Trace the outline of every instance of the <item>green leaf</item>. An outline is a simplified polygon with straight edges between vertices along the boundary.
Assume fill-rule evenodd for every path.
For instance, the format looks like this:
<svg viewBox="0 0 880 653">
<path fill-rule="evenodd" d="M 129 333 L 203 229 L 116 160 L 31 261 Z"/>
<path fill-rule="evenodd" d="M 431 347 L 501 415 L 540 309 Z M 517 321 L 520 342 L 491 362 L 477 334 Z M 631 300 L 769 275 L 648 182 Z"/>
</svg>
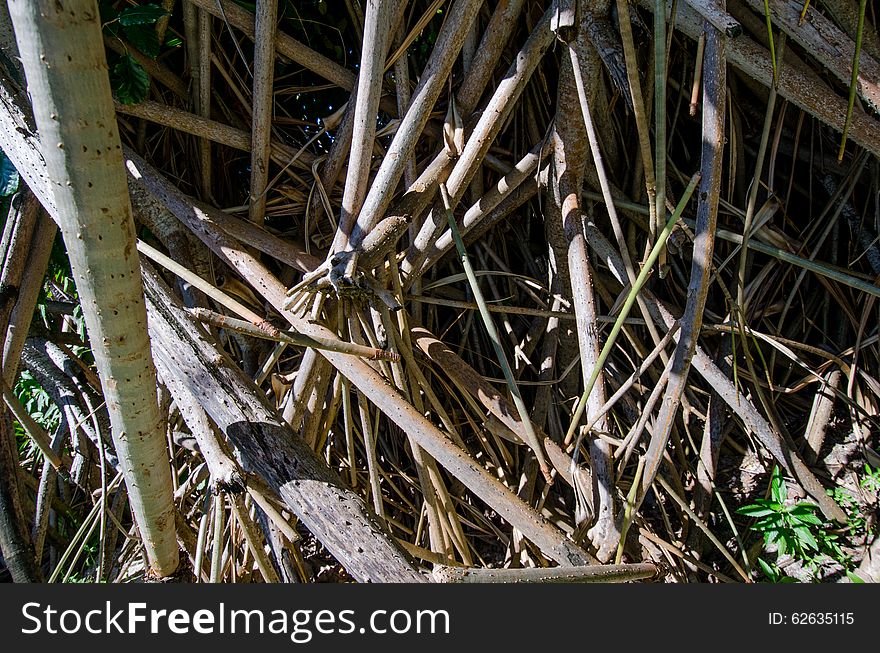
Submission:
<svg viewBox="0 0 880 653">
<path fill-rule="evenodd" d="M 777 530 L 785 528 L 785 523 L 781 516 L 775 513 L 768 516 L 758 519 L 752 527 L 752 529 L 760 532 L 768 530 Z"/>
<path fill-rule="evenodd" d="M 12 163 L 0 149 L 0 197 L 7 197 L 13 195 L 18 190 L 19 184 L 19 175 Z"/>
<path fill-rule="evenodd" d="M 780 504 L 784 504 L 787 498 L 787 488 L 778 466 L 775 466 L 772 473 L 770 486 L 772 498 Z"/>
<path fill-rule="evenodd" d="M 866 581 L 851 571 L 847 571 L 846 574 L 852 583 L 858 584 L 862 584 L 866 583 Z"/>
<path fill-rule="evenodd" d="M 787 512 L 793 515 L 812 514 L 818 509 L 818 505 L 807 502 L 800 502 L 788 508 L 786 511 Z"/>
<path fill-rule="evenodd" d="M 823 526 L 823 521 L 814 514 L 812 513 L 806 513 L 801 515 L 795 515 L 794 518 L 799 523 L 819 526 Z"/>
<path fill-rule="evenodd" d="M 111 85 L 120 103 L 125 104 L 137 104 L 146 99 L 149 88 L 150 80 L 146 72 L 138 62 L 129 54 L 124 54 L 112 70 L 111 77 Z"/>
<path fill-rule="evenodd" d="M 762 570 L 764 574 L 770 581 L 774 582 L 778 582 L 780 573 L 776 570 L 769 564 L 759 557 L 757 561 Z"/>
<path fill-rule="evenodd" d="M 141 25 L 124 26 L 123 29 L 125 36 L 131 44 L 143 53 L 153 59 L 157 57 L 160 51 L 161 47 L 155 28 L 151 25 L 139 24 Z"/>
<path fill-rule="evenodd" d="M 765 500 L 759 500 L 752 504 L 742 507 L 736 510 L 736 513 L 751 517 L 760 517 L 773 514 L 778 513 L 782 510 L 782 506 L 778 503 Z"/>
<path fill-rule="evenodd" d="M 156 4 L 150 4 L 148 5 L 129 7 L 123 10 L 119 14 L 119 22 L 123 27 L 127 27 L 135 25 L 148 25 L 155 24 L 160 18 L 170 15 L 168 11 Z"/>
<path fill-rule="evenodd" d="M 783 541 L 782 532 L 778 529 L 769 529 L 764 532 L 764 536 L 766 545 L 770 546 L 774 544 L 780 543 Z M 782 551 L 779 553 L 783 553 Z"/>
<path fill-rule="evenodd" d="M 793 529 L 800 543 L 804 547 L 815 551 L 819 551 L 819 544 L 815 537 L 809 528 L 805 526 L 795 526 Z"/>
</svg>

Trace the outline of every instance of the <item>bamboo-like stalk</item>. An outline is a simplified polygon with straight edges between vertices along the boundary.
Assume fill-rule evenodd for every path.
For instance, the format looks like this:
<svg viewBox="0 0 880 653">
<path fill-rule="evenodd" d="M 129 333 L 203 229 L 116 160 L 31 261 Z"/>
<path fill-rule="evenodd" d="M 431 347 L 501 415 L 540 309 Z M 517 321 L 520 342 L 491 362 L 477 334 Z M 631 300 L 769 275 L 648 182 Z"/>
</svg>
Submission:
<svg viewBox="0 0 880 653">
<path fill-rule="evenodd" d="M 585 385 L 585 389 L 575 410 L 565 438 L 566 442 L 570 442 L 581 418 L 585 411 L 587 400 L 598 377 L 613 347 L 622 326 L 647 278 L 651 271 L 651 267 L 658 259 L 661 249 L 665 248 L 666 242 L 678 218 L 681 214 L 700 180 L 700 174 L 696 173 L 692 178 L 679 203 L 657 240 L 635 281 L 627 294 L 626 299 L 601 351 L 593 370 Z"/>
<path fill-rule="evenodd" d="M 403 118 L 363 203 L 350 238 L 351 244 L 355 249 L 381 218 L 390 204 L 393 193 L 403 173 L 406 164 L 429 118 L 431 110 L 444 87 L 453 65 L 462 46 L 468 30 L 482 4 L 481 0 L 456 0 L 435 42 L 433 51 L 421 75 L 419 84 L 414 91 L 406 114 Z"/>
<path fill-rule="evenodd" d="M 364 362 L 350 356 L 322 350 L 321 354 L 340 372 L 348 377 L 361 393 L 408 433 L 412 433 L 422 447 L 445 468 L 523 532 L 548 555 L 562 564 L 574 564 L 589 560 L 589 556 L 514 496 L 482 467 L 466 455 L 422 415 L 395 393 L 388 393 L 383 378 Z M 210 248 L 249 280 L 298 332 L 315 337 L 332 337 L 332 332 L 319 324 L 299 318 L 284 308 L 287 300 L 287 291 L 273 274 L 249 254 L 234 247 L 227 236 L 205 221 L 203 214 L 186 208 L 179 192 L 174 192 L 138 156 L 128 153 L 129 172 L 143 181 L 150 188 L 177 196 L 175 215 L 187 224 Z"/>
<path fill-rule="evenodd" d="M 822 63 L 824 68 L 849 88 L 855 88 L 855 93 L 870 107 L 876 111 L 880 110 L 880 63 L 869 52 L 862 52 L 860 34 L 868 30 L 859 28 L 859 16 L 864 17 L 866 3 L 860 1 L 856 11 L 855 35 L 853 39 L 820 12 L 811 12 L 809 21 L 800 21 L 802 0 L 768 0 L 771 21 L 790 39 L 805 48 L 808 53 Z M 746 0 L 745 4 L 754 11 L 763 13 L 764 7 L 762 0 Z M 783 62 L 783 56 L 776 43 L 777 68 Z"/>
<path fill-rule="evenodd" d="M 250 196 L 247 215 L 252 223 L 262 224 L 265 212 L 267 187 L 268 182 L 274 96 L 273 91 L 275 56 L 275 40 L 278 4 L 278 0 L 259 0 L 256 5 L 253 75 L 253 105 L 251 139 L 251 167 Z"/>
<path fill-rule="evenodd" d="M 188 270 L 184 267 L 142 241 L 137 241 L 137 249 L 151 259 L 167 268 L 227 308 L 235 312 L 246 320 L 241 320 L 229 317 L 204 308 L 191 309 L 192 314 L 199 320 L 217 327 L 228 329 L 242 334 L 289 344 L 320 349 L 331 349 L 338 352 L 361 356 L 374 360 L 384 359 L 393 360 L 395 354 L 375 348 L 367 347 L 330 338 L 314 338 L 297 334 L 283 333 L 249 308 Z"/>
<path fill-rule="evenodd" d="M 846 522 L 846 514 L 826 493 L 822 485 L 797 454 L 790 450 L 782 438 L 747 398 L 742 395 L 734 384 L 717 366 L 705 351 L 697 344 L 692 361 L 693 368 L 715 389 L 718 395 L 741 420 L 748 431 L 754 434 L 773 457 L 795 477 L 829 519 Z M 587 241 L 599 257 L 606 262 L 617 280 L 622 283 L 627 283 L 626 271 L 622 260 L 611 244 L 593 223 L 586 223 Z M 652 318 L 658 325 L 670 328 L 677 322 L 646 288 L 643 292 L 645 304 Z M 677 341 L 681 335 L 675 335 Z"/>
<path fill-rule="evenodd" d="M 764 124 L 758 151 L 754 175 L 751 183 L 744 222 L 737 277 L 737 306 L 743 320 L 747 319 L 748 309 L 745 294 L 745 280 L 749 243 L 756 206 L 758 193 L 760 189 L 766 151 L 769 140 L 770 131 L 774 116 L 777 94 L 775 85 L 770 88 L 767 103 Z M 785 35 L 779 39 L 778 47 L 779 61 L 777 71 L 783 66 L 783 62 L 785 50 Z"/>
<path fill-rule="evenodd" d="M 780 75 L 778 80 L 774 79 L 773 66 L 767 50 L 744 35 L 728 43 L 727 54 L 728 62 L 749 77 L 767 87 L 778 81 L 778 94 L 842 134 L 847 112 L 847 102 L 833 91 L 815 72 L 803 67 L 788 66 Z M 849 136 L 851 141 L 866 149 L 876 156 L 880 156 L 880 130 L 877 119 L 866 113 L 856 112 L 852 117 Z M 676 28 L 695 40 L 703 33 L 703 22 L 701 17 L 687 7 L 680 7 L 677 15 Z M 664 4 L 661 0 L 639 0 L 640 4 L 653 11 L 657 2 Z"/>
<path fill-rule="evenodd" d="M 201 8 L 197 13 L 197 35 L 198 40 L 197 53 L 198 58 L 196 64 L 198 72 L 195 78 L 196 85 L 194 89 L 196 111 L 204 120 L 211 120 L 211 57 L 213 36 L 211 15 Z M 210 200 L 212 196 L 213 172 L 212 147 L 208 139 L 204 138 L 199 141 L 200 178 L 202 195 L 205 200 Z"/>
<path fill-rule="evenodd" d="M 652 231 L 659 232 L 663 217 L 666 213 L 666 190 L 667 180 L 666 173 L 667 151 L 666 124 L 667 117 L 666 96 L 667 73 L 666 68 L 666 0 L 654 0 L 654 38 L 653 46 L 654 68 L 654 98 L 655 146 L 654 150 L 655 178 L 655 209 L 654 213 L 655 225 Z M 659 259 L 661 271 L 665 264 L 665 256 L 661 254 Z"/>
<path fill-rule="evenodd" d="M 24 346 L 37 303 L 57 231 L 57 226 L 46 214 L 44 210 L 40 207 L 34 232 L 29 245 L 29 250 L 18 292 L 18 297 L 10 313 L 3 346 L 3 381 L 11 387 L 16 379 L 22 350 Z"/>
<path fill-rule="evenodd" d="M 367 0 L 363 41 L 356 97 L 352 141 L 342 202 L 342 211 L 331 253 L 347 249 L 348 242 L 367 193 L 376 129 L 376 121 L 381 93 L 387 43 L 393 15 L 391 0 Z"/>
<path fill-rule="evenodd" d="M 341 66 L 283 33 L 277 33 L 276 38 L 276 49 L 279 54 L 292 60 L 340 87 L 350 91 L 354 86 L 355 75 Z M 251 39 L 255 39 L 255 15 L 229 0 L 188 0 L 201 9 L 225 21 L 230 25 L 241 30 Z"/>
<path fill-rule="evenodd" d="M 44 143 L 54 143 L 43 150 L 47 168 L 55 184 L 53 192 L 64 237 L 111 418 L 115 445 L 123 465 L 131 505 L 152 570 L 159 576 L 171 575 L 178 567 L 178 551 L 174 530 L 170 469 L 155 396 L 156 379 L 146 331 L 146 316 L 134 242 L 134 230 L 106 66 L 99 16 L 95 0 L 74 0 L 62 6 L 49 2 L 12 2 L 10 10 L 34 103 L 35 118 Z"/>
<path fill-rule="evenodd" d="M 512 111 L 517 100 L 555 37 L 550 27 L 553 6 L 544 15 L 533 31 L 509 68 L 504 78 L 497 86 L 488 104 L 473 129 L 446 182 L 452 203 L 457 205 L 495 137 Z M 438 210 L 427 217 L 411 248 L 419 256 L 406 259 L 400 270 L 406 275 L 421 267 L 428 244 L 436 238 L 443 222 L 443 216 Z M 430 201 L 431 194 L 426 194 L 421 203 Z"/>
<path fill-rule="evenodd" d="M 505 175 L 465 212 L 461 220 L 460 232 L 464 239 L 470 232 L 507 197 L 523 183 L 533 176 L 539 164 L 544 143 L 537 145 L 519 161 L 510 172 Z M 451 231 L 447 230 L 435 239 L 424 242 L 424 239 L 413 242 L 406 254 L 406 261 L 424 259 L 417 274 L 421 276 L 445 254 L 454 247 L 454 240 Z M 415 273 L 414 269 L 408 280 L 410 284 Z"/>
<path fill-rule="evenodd" d="M 226 435 L 246 470 L 258 473 L 271 488 L 357 580 L 379 582 L 423 582 L 423 578 L 408 559 L 392 542 L 390 537 L 358 496 L 341 484 L 335 475 L 300 438 L 294 437 L 277 412 L 269 407 L 262 393 L 241 370 L 233 366 L 217 366 L 211 362 L 223 357 L 220 351 L 200 330 L 160 280 L 152 273 L 145 273 L 146 288 L 151 317 L 150 325 L 157 360 L 167 373 L 180 379 L 197 398 L 213 421 Z"/>
<path fill-rule="evenodd" d="M 247 152 L 252 152 L 251 136 L 247 131 L 230 126 L 224 123 L 151 100 L 146 100 L 138 104 L 114 104 L 118 113 L 145 119 L 207 140 Z M 314 160 L 313 155 L 303 151 L 298 151 L 286 145 L 276 142 L 270 142 L 270 158 L 281 166 L 296 166 L 308 171 Z"/>
<path fill-rule="evenodd" d="M 701 159 L 701 183 L 688 297 L 666 389 L 660 411 L 654 425 L 654 433 L 644 458 L 645 468 L 639 492 L 635 498 L 634 510 L 638 510 L 656 476 L 671 433 L 694 353 L 707 297 L 714 249 L 714 234 L 716 226 L 721 183 L 724 142 L 724 109 L 726 100 L 727 70 L 726 54 L 727 38 L 716 28 L 708 28 L 704 56 L 703 91 L 703 145 Z"/>
<path fill-rule="evenodd" d="M 838 162 L 842 162 L 845 152 L 848 134 L 851 125 L 856 94 L 861 86 L 859 77 L 860 59 L 866 12 L 867 0 L 860 0 L 858 24 L 856 30 L 856 39 L 852 63 L 852 68 L 846 118 L 844 124 L 841 143 L 838 154 Z M 880 105 L 876 100 L 880 93 L 877 93 L 872 104 L 875 111 L 880 109 Z M 869 84 L 875 91 L 878 87 L 874 84 Z"/>
<path fill-rule="evenodd" d="M 221 582 L 223 575 L 223 561 L 225 516 L 225 494 L 218 492 L 213 495 L 213 511 L 212 534 L 211 556 L 209 582 L 213 583 L 217 583 Z"/>
<path fill-rule="evenodd" d="M 251 552 L 266 583 L 279 583 L 279 577 L 263 548 L 259 533 L 249 514 L 241 496 L 231 495 L 231 506 L 237 521 L 241 526 L 248 548 Z"/>
<path fill-rule="evenodd" d="M 649 225 L 649 230 L 653 238 L 656 238 L 656 233 L 662 220 L 656 217 L 657 206 L 656 201 L 656 181 L 652 154 L 650 146 L 650 137 L 648 123 L 648 117 L 642 91 L 630 17 L 628 0 L 617 0 L 620 31 L 626 63 L 627 75 L 639 141 L 639 149 L 644 170 L 646 191 L 650 210 Z M 702 53 L 698 58 L 702 59 Z"/>
</svg>

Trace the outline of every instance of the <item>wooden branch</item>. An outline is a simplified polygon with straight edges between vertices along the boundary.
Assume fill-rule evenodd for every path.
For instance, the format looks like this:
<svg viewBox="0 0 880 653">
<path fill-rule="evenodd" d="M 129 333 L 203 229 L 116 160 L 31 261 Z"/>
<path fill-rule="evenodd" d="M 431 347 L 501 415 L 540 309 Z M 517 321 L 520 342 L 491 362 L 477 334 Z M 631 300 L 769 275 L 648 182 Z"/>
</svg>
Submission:
<svg viewBox="0 0 880 653">
<path fill-rule="evenodd" d="M 771 455 L 794 477 L 819 506 L 827 518 L 842 522 L 847 522 L 846 514 L 825 492 L 824 487 L 800 457 L 756 409 L 749 399 L 741 394 L 731 380 L 718 367 L 698 343 L 695 348 L 692 363 L 693 367 L 706 381 L 740 419 L 748 431 L 754 434 Z M 622 284 L 628 283 L 626 271 L 618 253 L 593 222 L 588 222 L 586 226 L 588 244 L 608 266 L 615 277 Z M 650 291 L 643 290 L 642 295 L 649 313 L 657 325 L 669 329 L 676 323 L 675 319 Z M 681 332 L 674 336 L 678 341 Z"/>
<path fill-rule="evenodd" d="M 848 87 L 851 81 L 855 44 L 852 39 L 829 20 L 813 8 L 808 12 L 806 20 L 802 23 L 800 17 L 803 7 L 803 0 L 770 0 L 769 5 L 773 22 L 793 40 L 803 47 L 807 53 Z M 880 64 L 866 50 L 860 55 L 857 91 L 859 96 L 876 112 L 880 112 Z M 764 0 L 746 0 L 746 4 L 759 14 L 764 12 Z"/>
<path fill-rule="evenodd" d="M 847 112 L 847 101 L 833 91 L 819 75 L 809 70 L 787 65 L 781 72 L 778 88 L 779 95 L 842 134 Z M 768 87 L 773 83 L 773 72 L 769 52 L 744 35 L 728 43 L 727 54 L 728 63 L 740 69 L 743 73 Z M 849 134 L 850 139 L 880 158 L 880 121 L 866 113 L 854 113 Z M 703 22 L 701 17 L 683 3 L 679 2 L 675 25 L 678 30 L 696 41 L 703 32 Z M 653 11 L 653 0 L 639 0 L 640 5 Z"/>
<path fill-rule="evenodd" d="M 430 117 L 430 113 L 443 89 L 468 32 L 469 27 L 475 18 L 482 4 L 481 0 L 457 0 L 453 4 L 437 38 L 431 55 L 421 75 L 419 84 L 413 94 L 406 114 L 401 121 L 365 199 L 350 239 L 352 247 L 356 248 L 377 222 L 381 220 L 392 199 L 394 191 Z"/>
<path fill-rule="evenodd" d="M 464 148 L 445 181 L 454 205 L 458 205 L 467 187 L 482 162 L 486 153 L 512 111 L 527 83 L 543 58 L 544 54 L 556 37 L 550 28 L 551 18 L 555 10 L 555 3 L 545 13 L 534 29 L 497 86 L 490 100 L 470 134 Z M 442 211 L 432 211 L 423 224 L 409 254 L 420 253 L 417 257 L 406 259 L 401 266 L 401 273 L 407 274 L 420 268 L 423 262 L 422 252 L 426 252 L 431 241 L 435 240 L 446 221 Z M 427 185 L 430 190 L 420 201 L 421 206 L 427 206 L 433 196 L 433 184 L 440 180 L 433 180 Z M 408 208 L 406 212 L 416 216 L 422 212 L 418 209 Z"/>
<path fill-rule="evenodd" d="M 17 0 L 8 3 L 33 103 L 34 117 L 41 136 L 49 185 L 57 207 L 58 224 L 64 238 L 111 421 L 113 438 L 122 466 L 131 507 L 152 572 L 163 578 L 176 572 L 179 559 L 174 527 L 170 466 L 156 396 L 156 375 L 152 364 L 134 240 L 135 233 L 112 97 L 98 11 L 94 0 L 68 0 L 63 4 Z"/>
<path fill-rule="evenodd" d="M 211 342 L 156 275 L 145 266 L 144 273 L 150 331 L 156 364 L 164 378 L 174 378 L 188 389 L 233 445 L 245 470 L 258 473 L 284 500 L 287 505 L 356 579 L 362 582 L 422 582 L 426 580 L 368 509 L 360 497 L 342 485 L 323 461 L 298 438 L 268 404 L 259 389 Z"/>
<path fill-rule="evenodd" d="M 266 197 L 268 180 L 274 98 L 273 88 L 274 76 L 276 28 L 278 17 L 278 0 L 259 0 L 256 5 L 252 94 L 253 102 L 251 133 L 251 171 L 248 215 L 251 222 L 262 226 L 265 217 Z"/>
<path fill-rule="evenodd" d="M 478 568 L 474 569 L 444 566 L 435 566 L 433 573 L 436 582 L 451 583 L 615 583 L 651 579 L 657 576 L 658 570 L 656 566 L 650 563 L 636 563 L 638 564 L 602 565 L 559 568 L 489 569 Z"/>
<path fill-rule="evenodd" d="M 410 436 L 442 466 L 529 538 L 549 557 L 562 564 L 586 564 L 590 557 L 538 514 L 514 495 L 478 463 L 465 453 L 409 403 L 402 399 L 373 368 L 359 358 L 335 352 L 322 351 L 321 355 L 356 386 L 358 390 Z M 131 174 L 142 181 L 157 197 L 170 199 L 168 206 L 207 246 L 242 275 L 298 332 L 308 336 L 332 339 L 334 334 L 321 325 L 297 317 L 284 308 L 287 298 L 287 289 L 253 256 L 239 248 L 213 221 L 215 209 L 197 207 L 135 154 L 127 152 L 127 165 Z"/>
<path fill-rule="evenodd" d="M 3 371 L 2 376 L 5 383 L 10 386 L 14 384 L 19 369 L 21 353 L 28 334 L 41 289 L 42 289 L 57 230 L 55 223 L 47 215 L 41 205 L 37 212 L 37 221 L 29 246 L 23 275 L 19 284 L 17 298 L 10 314 L 2 350 Z"/>
<path fill-rule="evenodd" d="M 351 90 L 355 86 L 356 75 L 285 34 L 279 31 L 276 36 L 276 49 L 277 53 L 301 65 L 331 82 L 347 90 Z M 240 30 L 253 40 L 255 36 L 255 15 L 247 10 L 228 0 L 187 0 L 193 4 L 225 21 L 230 25 Z"/>
<path fill-rule="evenodd" d="M 714 248 L 714 240 L 722 178 L 725 129 L 727 66 L 726 58 L 727 38 L 721 31 L 713 27 L 707 27 L 704 55 L 701 177 L 692 265 L 685 310 L 680 322 L 681 327 L 665 393 L 645 458 L 645 466 L 640 491 L 631 510 L 635 513 L 654 482 L 669 440 L 685 386 L 699 335 L 710 283 Z"/>
<path fill-rule="evenodd" d="M 357 91 L 354 98 L 355 107 L 351 146 L 343 195 L 340 221 L 331 250 L 331 254 L 347 249 L 350 236 L 365 198 L 369 181 L 376 129 L 376 120 L 382 88 L 383 75 L 392 19 L 391 0 L 372 0 L 367 3 Z"/>
<path fill-rule="evenodd" d="M 505 438 L 524 445 L 527 441 L 526 431 L 515 409 L 508 400 L 487 381 L 445 344 L 423 327 L 413 327 L 412 332 L 413 343 L 433 362 L 461 389 L 467 392 L 480 402 L 489 413 L 489 419 L 497 420 L 509 436 Z M 571 472 L 572 461 L 558 443 L 545 435 L 537 425 L 533 423 L 533 428 L 538 435 L 551 463 L 557 472 L 570 486 L 574 486 Z M 592 488 L 590 470 L 574 465 L 575 473 L 581 476 L 579 483 L 585 488 Z"/>
<path fill-rule="evenodd" d="M 252 152 L 251 136 L 248 132 L 159 102 L 146 100 L 138 104 L 127 104 L 115 103 L 116 113 L 137 117 L 239 150 L 247 152 Z M 294 165 L 304 170 L 310 170 L 315 156 L 305 151 L 297 151 L 292 147 L 272 141 L 270 150 L 271 158 L 281 166 Z"/>
</svg>

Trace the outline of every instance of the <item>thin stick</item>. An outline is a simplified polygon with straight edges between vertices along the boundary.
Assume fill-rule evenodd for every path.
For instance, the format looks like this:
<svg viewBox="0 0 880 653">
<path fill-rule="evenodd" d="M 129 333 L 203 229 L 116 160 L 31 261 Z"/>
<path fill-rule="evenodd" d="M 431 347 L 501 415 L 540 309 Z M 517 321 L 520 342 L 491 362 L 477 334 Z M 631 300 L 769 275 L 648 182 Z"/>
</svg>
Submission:
<svg viewBox="0 0 880 653">
<path fill-rule="evenodd" d="M 745 278 L 749 243 L 764 163 L 765 156 L 777 98 L 777 85 L 775 84 L 770 87 L 761 139 L 758 151 L 755 171 L 748 198 L 739 261 L 737 280 L 737 304 L 744 320 L 748 312 L 745 303 Z M 780 35 L 779 50 L 780 66 L 784 55 L 785 43 L 785 34 Z"/>
<path fill-rule="evenodd" d="M 656 168 L 655 219 L 658 227 L 661 220 L 661 216 L 665 215 L 666 189 L 666 31 L 666 0 L 654 0 L 654 58 L 655 106 L 654 110 L 655 124 L 655 164 Z M 661 268 L 664 262 L 661 258 Z"/>
<path fill-rule="evenodd" d="M 565 439 L 570 442 L 586 407 L 587 400 L 606 361 L 613 347 L 621 328 L 650 272 L 659 255 L 660 251 L 665 248 L 666 241 L 700 180 L 701 176 L 699 172 L 694 174 L 679 203 L 657 240 L 631 289 L 607 339 L 575 410 Z"/>
<path fill-rule="evenodd" d="M 705 34 L 701 34 L 698 40 L 698 44 L 695 63 L 695 69 L 690 103 L 689 108 L 689 115 L 694 118 L 697 113 L 703 63 L 703 58 L 705 46 Z"/>
<path fill-rule="evenodd" d="M 650 146 L 650 137 L 645 105 L 639 75 L 639 67 L 635 49 L 629 10 L 628 0 L 617 0 L 621 39 L 623 44 L 627 73 L 639 140 L 639 145 L 645 177 L 645 183 L 650 211 L 649 218 L 649 228 L 652 238 L 656 238 L 656 233 L 660 220 L 656 216 L 656 181 L 652 154 Z"/>
<path fill-rule="evenodd" d="M 40 450 L 45 458 L 61 475 L 65 475 L 61 458 L 51 447 L 50 438 L 46 432 L 23 407 L 8 385 L 0 378 L 3 398 L 18 422 L 21 424 L 27 434 Z"/>
<path fill-rule="evenodd" d="M 199 321 L 221 328 L 228 329 L 249 336 L 299 346 L 354 355 L 373 360 L 383 360 L 394 361 L 399 360 L 399 355 L 393 352 L 340 340 L 336 341 L 330 339 L 306 336 L 301 334 L 284 332 L 278 329 L 263 319 L 253 322 L 241 320 L 220 314 L 205 308 L 187 309 Z"/>
<path fill-rule="evenodd" d="M 256 5 L 253 75 L 253 106 L 251 144 L 251 172 L 248 216 L 251 222 L 262 224 L 265 212 L 270 153 L 272 118 L 274 101 L 273 88 L 274 76 L 275 42 L 278 0 L 259 0 Z"/>
<path fill-rule="evenodd" d="M 351 148 L 343 194 L 341 218 L 330 253 L 346 250 L 352 231 L 367 192 L 376 130 L 376 119 L 381 93 L 387 43 L 392 15 L 390 0 L 372 0 L 366 3 L 366 13 L 357 90 L 354 97 L 355 109 Z"/>
<path fill-rule="evenodd" d="M 843 132 L 840 148 L 838 154 L 838 162 L 842 162 L 844 154 L 849 131 L 852 121 L 853 111 L 855 98 L 858 88 L 858 76 L 863 35 L 865 23 L 866 5 L 868 0 L 860 0 L 858 24 L 856 30 L 856 37 L 855 48 L 852 65 L 852 74 L 850 84 L 846 118 L 844 123 Z"/>
<path fill-rule="evenodd" d="M 493 320 L 489 311 L 456 224 L 448 191 L 445 184 L 441 183 L 440 190 L 450 229 L 471 289 L 479 307 L 481 316 L 501 367 L 515 406 L 520 416 L 524 429 L 528 445 L 532 448 L 538 461 L 540 469 L 548 484 L 552 484 L 552 478 L 539 440 L 535 432 L 527 409 L 520 393 L 505 353 L 501 345 L 501 341 Z"/>
<path fill-rule="evenodd" d="M 199 114 L 206 119 L 210 119 L 211 79 L 212 20 L 210 14 L 204 10 L 198 10 L 198 63 L 196 107 Z M 208 201 L 212 196 L 212 148 L 208 139 L 204 138 L 199 141 L 199 148 L 202 198 Z"/>
</svg>

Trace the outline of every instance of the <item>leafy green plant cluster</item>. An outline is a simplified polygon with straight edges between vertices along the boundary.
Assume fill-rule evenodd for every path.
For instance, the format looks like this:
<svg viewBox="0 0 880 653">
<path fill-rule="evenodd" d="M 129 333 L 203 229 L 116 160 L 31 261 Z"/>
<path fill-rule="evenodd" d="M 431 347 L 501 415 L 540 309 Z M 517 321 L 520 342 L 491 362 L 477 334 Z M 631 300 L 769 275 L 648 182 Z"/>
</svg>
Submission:
<svg viewBox="0 0 880 653">
<path fill-rule="evenodd" d="M 69 319 L 81 341 L 87 342 L 85 323 L 68 259 L 62 240 L 59 236 L 54 243 L 47 273 L 47 279 L 42 288 L 37 302 L 35 320 L 41 320 L 44 327 L 49 328 L 51 321 L 47 308 L 47 301 L 69 301 L 77 302 Z M 24 369 L 20 372 L 12 391 L 30 416 L 50 434 L 60 426 L 61 412 L 50 396 L 31 374 L 28 370 Z M 20 423 L 13 419 L 13 424 L 20 453 L 25 453 L 32 444 Z M 86 362 L 91 363 L 91 356 L 88 348 L 75 346 L 71 349 Z"/>
<path fill-rule="evenodd" d="M 22 371 L 13 391 L 31 417 L 47 431 L 52 432 L 59 426 L 61 419 L 61 414 L 60 410 L 47 393 L 27 370 Z M 21 452 L 28 446 L 30 441 L 18 421 L 13 421 L 17 440 Z"/>
<path fill-rule="evenodd" d="M 877 524 L 875 519 L 871 519 L 869 510 L 864 509 L 858 498 L 849 491 L 843 488 L 833 488 L 826 492 L 843 508 L 848 517 L 848 529 L 852 536 L 860 538 L 871 542 L 877 533 Z M 876 506 L 880 497 L 880 468 L 874 469 L 868 464 L 864 465 L 864 475 L 858 480 L 864 504 Z"/>
<path fill-rule="evenodd" d="M 766 550 L 775 549 L 778 559 L 786 555 L 804 563 L 815 573 L 822 562 L 829 559 L 838 563 L 848 570 L 852 567 L 852 560 L 841 547 L 838 533 L 819 514 L 818 505 L 803 500 L 787 506 L 787 486 L 778 467 L 774 467 L 770 481 L 769 498 L 757 500 L 753 503 L 739 508 L 736 513 L 755 519 L 749 530 L 762 534 Z M 777 564 L 758 558 L 757 562 L 770 582 L 798 582 L 782 573 Z"/>
<path fill-rule="evenodd" d="M 162 46 L 156 28 L 156 23 L 162 18 L 171 14 L 158 4 L 149 4 L 129 6 L 117 11 L 113 5 L 104 1 L 101 5 L 101 14 L 105 32 L 111 37 L 118 39 L 128 47 L 132 47 L 153 60 L 159 55 Z M 149 90 L 150 79 L 147 72 L 129 50 L 111 63 L 111 86 L 118 101 L 123 104 L 136 104 L 145 100 Z"/>
<path fill-rule="evenodd" d="M 875 500 L 880 494 L 880 467 L 876 468 L 872 468 L 869 464 L 865 464 L 864 470 L 866 475 L 860 480 L 860 487 L 865 490 L 875 495 Z"/>
</svg>

